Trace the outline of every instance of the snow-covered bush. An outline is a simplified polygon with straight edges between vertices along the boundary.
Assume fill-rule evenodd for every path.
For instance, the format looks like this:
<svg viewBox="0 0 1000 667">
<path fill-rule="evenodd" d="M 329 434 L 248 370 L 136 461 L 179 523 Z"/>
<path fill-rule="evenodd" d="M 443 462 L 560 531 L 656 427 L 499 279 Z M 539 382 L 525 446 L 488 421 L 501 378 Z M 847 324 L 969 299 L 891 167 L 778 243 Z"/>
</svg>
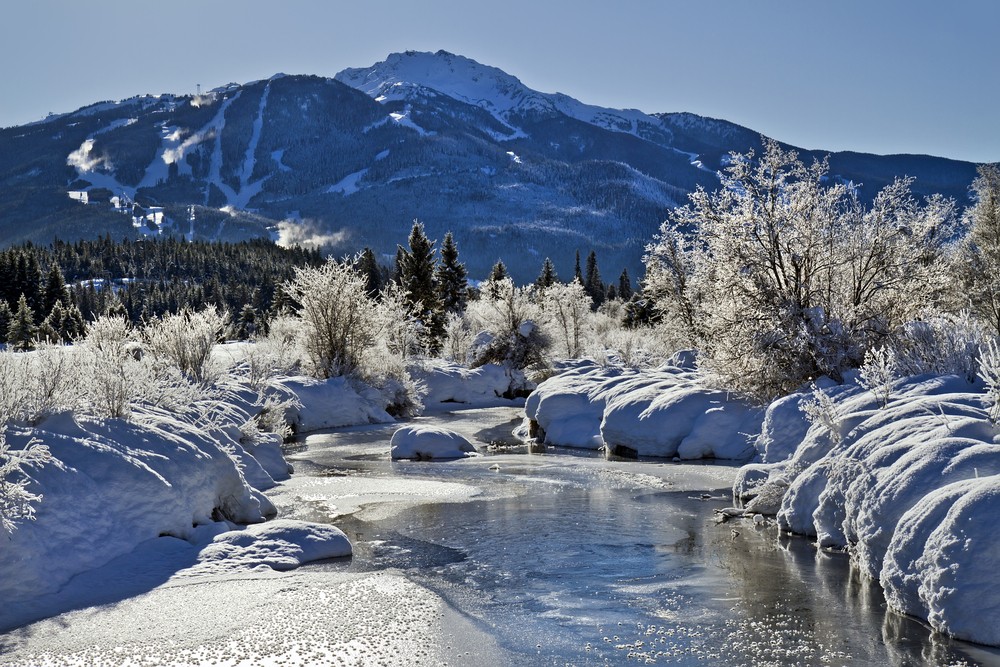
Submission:
<svg viewBox="0 0 1000 667">
<path fill-rule="evenodd" d="M 309 371 L 317 378 L 328 378 L 351 373 L 357 368 L 361 355 L 365 348 L 373 344 L 380 331 L 380 323 L 372 316 L 377 306 L 367 292 L 366 279 L 348 261 L 338 262 L 332 258 L 320 267 L 298 267 L 293 279 L 286 283 L 283 288 L 288 297 L 298 305 L 297 316 L 300 323 L 303 346 Z"/>
<path fill-rule="evenodd" d="M 547 330 L 553 342 L 554 352 L 568 359 L 579 358 L 587 346 L 588 333 L 592 330 L 591 313 L 592 299 L 578 279 L 567 284 L 555 283 L 542 291 L 539 300 L 541 312 L 541 323 Z"/>
<path fill-rule="evenodd" d="M 197 383 L 207 383 L 215 379 L 217 370 L 210 367 L 211 352 L 225 330 L 228 314 L 217 310 L 212 305 L 200 311 L 184 310 L 177 314 L 154 318 L 146 324 L 144 331 L 145 341 L 150 353 L 166 360 Z"/>
<path fill-rule="evenodd" d="M 545 366 L 546 362 L 545 353 L 551 343 L 548 335 L 536 324 L 540 315 L 538 307 L 532 300 L 531 288 L 517 288 L 509 277 L 494 281 L 489 281 L 482 286 L 480 299 L 469 304 L 466 317 L 479 325 L 480 330 L 487 332 L 486 336 L 480 334 L 471 346 L 471 365 L 480 366 L 489 363 L 494 363 L 520 369 Z"/>
</svg>

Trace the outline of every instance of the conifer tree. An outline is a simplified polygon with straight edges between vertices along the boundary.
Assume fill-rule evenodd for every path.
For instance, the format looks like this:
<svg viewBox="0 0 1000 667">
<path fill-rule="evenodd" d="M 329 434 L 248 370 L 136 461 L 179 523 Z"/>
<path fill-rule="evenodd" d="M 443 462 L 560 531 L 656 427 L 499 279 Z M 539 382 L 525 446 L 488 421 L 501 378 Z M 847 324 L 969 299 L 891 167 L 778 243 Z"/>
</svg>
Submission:
<svg viewBox="0 0 1000 667">
<path fill-rule="evenodd" d="M 507 268 L 502 260 L 498 259 L 496 263 L 493 266 L 489 275 L 488 280 L 493 282 L 497 282 L 507 277 L 508 275 Z"/>
<path fill-rule="evenodd" d="M 400 283 L 407 305 L 411 312 L 423 325 L 422 343 L 429 352 L 436 353 L 440 348 L 444 332 L 444 313 L 435 283 L 434 241 L 427 238 L 422 223 L 415 221 L 408 240 L 409 246 L 408 251 L 399 246 L 401 253 L 397 252 L 397 257 L 400 261 Z"/>
<path fill-rule="evenodd" d="M 546 257 L 543 263 L 541 271 L 535 282 L 536 286 L 542 289 L 549 287 L 559 281 L 553 264 L 550 258 Z"/>
<path fill-rule="evenodd" d="M 0 299 L 0 344 L 6 343 L 8 331 L 14 316 L 14 314 L 10 307 L 5 300 Z"/>
<path fill-rule="evenodd" d="M 605 288 L 601 278 L 597 263 L 596 252 L 592 250 L 588 256 L 586 266 L 586 277 L 583 285 L 593 301 L 595 310 L 605 299 Z"/>
<path fill-rule="evenodd" d="M 71 303 L 69 294 L 63 274 L 58 264 L 53 262 L 50 267 L 46 280 L 42 295 L 42 307 L 43 311 L 46 315 L 51 312 L 56 303 L 59 303 L 66 308 Z"/>
<path fill-rule="evenodd" d="M 582 284 L 585 284 L 583 276 L 581 269 L 580 256 L 579 250 L 577 250 L 575 256 L 574 275 L 574 279 L 578 281 Z"/>
<path fill-rule="evenodd" d="M 436 270 L 436 282 L 440 300 L 445 313 L 452 313 L 459 314 L 465 311 L 468 300 L 468 294 L 467 271 L 464 265 L 458 261 L 458 250 L 450 230 L 445 236 L 440 252 L 441 261 Z"/>
<path fill-rule="evenodd" d="M 34 320 L 34 314 L 28 303 L 26 296 L 22 294 L 18 301 L 18 306 L 7 332 L 7 343 L 16 350 L 33 350 L 37 330 Z"/>
<path fill-rule="evenodd" d="M 361 275 L 365 277 L 366 283 L 366 293 L 371 297 L 377 296 L 384 286 L 381 267 L 379 266 L 373 250 L 369 247 L 365 247 L 358 259 L 356 268 Z"/>
<path fill-rule="evenodd" d="M 627 301 L 632 298 L 633 290 L 631 280 L 626 267 L 625 267 L 620 275 L 618 289 L 618 297 L 623 301 Z"/>
</svg>

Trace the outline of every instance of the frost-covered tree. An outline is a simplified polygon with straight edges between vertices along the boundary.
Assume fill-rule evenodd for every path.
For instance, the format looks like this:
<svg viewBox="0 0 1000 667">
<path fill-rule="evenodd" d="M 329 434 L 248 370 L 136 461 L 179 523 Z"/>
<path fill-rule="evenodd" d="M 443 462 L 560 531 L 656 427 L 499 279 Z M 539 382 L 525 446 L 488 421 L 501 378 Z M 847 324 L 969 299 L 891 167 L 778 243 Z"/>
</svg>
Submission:
<svg viewBox="0 0 1000 667">
<path fill-rule="evenodd" d="M 465 266 L 458 261 L 458 250 L 451 232 L 447 232 L 445 236 L 440 250 L 441 260 L 436 269 L 435 280 L 439 296 L 439 300 L 445 313 L 452 314 L 464 312 L 468 301 L 468 273 Z"/>
<path fill-rule="evenodd" d="M 825 160 L 807 166 L 775 142 L 765 141 L 763 154 L 735 154 L 722 178 L 722 188 L 712 193 L 700 189 L 691 195 L 689 204 L 673 212 L 654 243 L 647 248 L 645 287 L 667 319 L 680 321 L 689 339 L 702 350 L 702 361 L 732 386 L 766 398 L 793 388 L 808 378 L 823 374 L 837 378 L 847 368 L 860 366 L 866 350 L 884 339 L 911 318 L 935 304 L 944 287 L 943 259 L 954 228 L 954 204 L 937 196 L 919 204 L 909 193 L 910 180 L 898 180 L 880 192 L 871 207 L 865 210 L 850 187 L 830 181 Z"/>
<path fill-rule="evenodd" d="M 528 289 L 516 287 L 508 276 L 495 282 L 488 282 L 483 286 L 481 299 L 470 304 L 468 315 L 478 323 L 480 327 L 490 334 L 488 344 L 474 352 L 473 364 L 498 363 L 521 369 L 544 363 L 544 353 L 549 344 L 549 340 L 536 324 L 538 309 Z"/>
<path fill-rule="evenodd" d="M 972 185 L 974 204 L 966 212 L 969 233 L 963 253 L 963 290 L 976 314 L 993 329 L 996 335 L 1000 336 L 1000 164 L 988 164 L 978 166 L 978 175 Z"/>
<path fill-rule="evenodd" d="M 540 303 L 542 311 L 542 322 L 565 358 L 571 359 L 580 357 L 585 348 L 587 331 L 592 307 L 592 300 L 586 289 L 575 280 L 568 284 L 557 283 L 550 286 L 541 293 Z"/>
</svg>

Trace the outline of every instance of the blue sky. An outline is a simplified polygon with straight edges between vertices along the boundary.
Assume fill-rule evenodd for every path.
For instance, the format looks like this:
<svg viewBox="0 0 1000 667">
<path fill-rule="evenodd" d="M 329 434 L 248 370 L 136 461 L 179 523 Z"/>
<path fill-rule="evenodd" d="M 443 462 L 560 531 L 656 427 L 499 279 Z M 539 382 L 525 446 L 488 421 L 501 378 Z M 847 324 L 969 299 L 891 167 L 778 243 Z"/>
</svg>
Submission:
<svg viewBox="0 0 1000 667">
<path fill-rule="evenodd" d="M 1000 3 L 993 0 L 881 0 L 822 2 L 803 0 L 619 0 L 613 2 L 546 0 L 340 2 L 336 0 L 174 0 L 154 3 L 143 0 L 34 0 L 5 3 L 0 13 L 0 127 L 24 123 L 101 100 L 122 98 L 142 93 L 182 93 L 268 77 L 277 72 L 332 76 L 343 68 L 370 65 L 394 51 L 445 49 L 506 70 L 535 90 L 564 92 L 588 103 L 653 111 L 686 111 L 726 119 L 802 147 L 882 153 L 923 153 L 976 161 L 1000 161 Z"/>
</svg>

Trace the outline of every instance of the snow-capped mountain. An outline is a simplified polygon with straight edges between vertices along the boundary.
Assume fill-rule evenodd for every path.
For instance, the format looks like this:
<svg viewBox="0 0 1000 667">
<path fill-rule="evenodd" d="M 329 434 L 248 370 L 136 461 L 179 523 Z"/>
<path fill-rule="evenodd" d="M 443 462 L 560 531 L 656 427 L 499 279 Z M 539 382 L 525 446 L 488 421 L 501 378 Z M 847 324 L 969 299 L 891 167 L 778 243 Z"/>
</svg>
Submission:
<svg viewBox="0 0 1000 667">
<path fill-rule="evenodd" d="M 405 239 L 413 218 L 423 220 L 432 239 L 452 230 L 473 277 L 482 277 L 499 257 L 519 280 L 532 280 L 546 255 L 568 276 L 576 253 L 595 249 L 607 279 L 625 267 L 638 276 L 642 251 L 671 207 L 681 204 L 698 185 L 713 189 L 726 154 L 760 146 L 759 135 L 729 122 L 683 113 L 656 113 L 595 107 L 561 94 L 533 91 L 508 73 L 444 51 L 393 54 L 371 67 L 344 70 L 334 78 L 280 75 L 242 85 L 230 84 L 205 94 L 141 96 L 118 102 L 103 102 L 25 126 L 0 129 L 0 243 L 102 236 L 176 234 L 192 239 L 233 240 L 266 235 L 291 241 L 321 238 L 340 255 L 369 245 L 388 259 Z M 869 197 L 899 174 L 914 176 L 916 194 L 943 193 L 964 202 L 976 165 L 926 156 L 878 156 L 837 152 L 829 157 L 832 174 L 861 185 L 861 196 Z"/>
</svg>

